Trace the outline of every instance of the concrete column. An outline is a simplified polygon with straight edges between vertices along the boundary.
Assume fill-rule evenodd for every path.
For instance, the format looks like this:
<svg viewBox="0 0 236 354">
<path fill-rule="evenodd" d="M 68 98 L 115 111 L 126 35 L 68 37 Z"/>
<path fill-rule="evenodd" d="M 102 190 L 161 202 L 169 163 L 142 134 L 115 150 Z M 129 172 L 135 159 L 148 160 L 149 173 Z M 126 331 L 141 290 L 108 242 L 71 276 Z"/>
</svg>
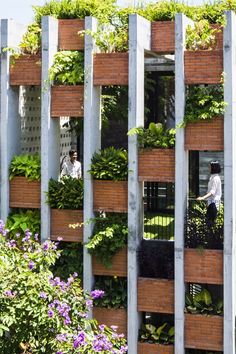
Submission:
<svg viewBox="0 0 236 354">
<path fill-rule="evenodd" d="M 236 143 L 235 139 L 236 133 L 236 14 L 232 11 L 226 11 L 226 17 L 227 23 L 224 29 L 224 71 L 225 75 L 224 92 L 224 99 L 227 103 L 226 111 L 224 117 L 224 200 L 224 350 L 224 354 L 235 354 L 235 283 L 236 279 L 235 250 L 236 226 L 235 222 L 236 214 Z"/>
<path fill-rule="evenodd" d="M 46 203 L 46 193 L 48 190 L 48 183 L 51 178 L 57 179 L 59 175 L 60 157 L 60 123 L 59 119 L 51 119 L 51 84 L 49 78 L 49 70 L 53 63 L 54 56 L 57 51 L 58 41 L 58 21 L 54 18 L 43 16 L 42 19 L 42 71 L 41 94 L 41 240 L 42 242 L 49 238 L 50 238 L 50 208 Z"/>
<path fill-rule="evenodd" d="M 3 49 L 7 47 L 17 48 L 18 44 L 19 44 L 26 29 L 24 25 L 17 24 L 12 20 L 3 19 L 1 22 L 1 36 L 0 40 L 1 46 L 0 75 L 1 75 L 0 92 L 0 168 L 1 174 L 0 174 L 1 198 L 0 207 L 1 219 L 5 221 L 9 212 L 9 169 L 10 163 L 14 155 L 20 154 L 20 142 L 21 130 L 19 110 L 19 87 L 10 87 L 10 52 L 8 51 L 4 52 Z"/>
<path fill-rule="evenodd" d="M 93 86 L 93 54 L 96 50 L 96 46 L 92 37 L 86 34 L 85 37 L 85 48 L 84 69 L 85 73 L 84 86 L 84 174 L 83 172 L 84 179 L 84 205 L 83 209 L 84 217 L 84 243 L 87 243 L 93 231 L 93 223 L 87 223 L 92 218 L 94 218 L 93 205 L 93 180 L 91 176 L 88 172 L 91 164 L 91 159 L 95 151 L 101 148 L 101 123 L 100 104 L 101 90 L 100 86 Z M 83 286 L 86 291 L 91 291 L 93 285 L 92 264 L 92 258 L 88 252 L 86 247 L 84 247 L 83 272 Z M 85 29 L 89 29 L 95 32 L 97 28 L 97 19 L 90 17 L 85 17 Z"/>
<path fill-rule="evenodd" d="M 175 158 L 175 353 L 182 354 L 184 353 L 184 318 L 185 296 L 184 269 L 184 222 L 187 204 L 188 190 L 188 153 L 184 148 L 184 128 L 177 128 L 176 131 Z M 191 23 L 189 19 L 184 14 L 177 14 L 175 18 L 175 114 L 176 126 L 183 121 L 185 106 L 185 92 L 184 69 L 185 34 L 187 25 Z"/>
<path fill-rule="evenodd" d="M 138 182 L 138 149 L 137 136 L 129 136 L 128 141 L 128 155 L 129 163 L 128 167 L 129 171 L 128 182 L 128 227 L 129 231 L 128 242 L 128 338 L 129 354 L 137 354 L 137 348 L 138 334 L 140 323 L 140 315 L 137 311 L 137 280 L 138 274 L 137 249 L 143 234 L 143 183 Z M 128 121 L 128 129 L 135 127 L 139 127 L 144 125 L 144 56 L 145 50 L 150 50 L 151 46 L 151 23 L 138 15 L 129 15 L 129 98 Z"/>
</svg>

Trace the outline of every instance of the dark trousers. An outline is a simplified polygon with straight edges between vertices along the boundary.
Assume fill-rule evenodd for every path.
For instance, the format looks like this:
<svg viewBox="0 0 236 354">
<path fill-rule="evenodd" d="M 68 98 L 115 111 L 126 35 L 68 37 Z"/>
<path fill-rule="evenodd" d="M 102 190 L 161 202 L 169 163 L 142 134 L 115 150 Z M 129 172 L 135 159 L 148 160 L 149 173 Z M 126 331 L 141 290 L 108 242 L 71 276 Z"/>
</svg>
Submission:
<svg viewBox="0 0 236 354">
<path fill-rule="evenodd" d="M 206 215 L 206 221 L 208 226 L 210 227 L 214 226 L 216 218 L 217 218 L 217 209 L 215 203 L 210 203 L 212 204 L 208 205 Z"/>
</svg>

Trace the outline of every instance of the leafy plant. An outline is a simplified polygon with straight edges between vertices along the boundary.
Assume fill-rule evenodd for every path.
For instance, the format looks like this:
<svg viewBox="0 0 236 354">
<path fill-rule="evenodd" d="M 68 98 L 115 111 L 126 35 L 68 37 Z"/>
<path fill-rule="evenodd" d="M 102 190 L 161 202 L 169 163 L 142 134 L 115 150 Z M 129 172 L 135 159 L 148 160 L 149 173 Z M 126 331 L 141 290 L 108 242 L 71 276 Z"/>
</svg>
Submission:
<svg viewBox="0 0 236 354">
<path fill-rule="evenodd" d="M 64 177 L 59 181 L 50 179 L 49 183 L 49 187 L 47 195 L 47 202 L 51 208 L 58 209 L 82 209 L 83 205 L 83 180 L 73 178 L 69 176 L 68 177 Z"/>
<path fill-rule="evenodd" d="M 20 50 L 21 54 L 36 54 L 40 51 L 41 41 L 41 32 L 42 32 L 41 28 L 38 23 L 36 23 L 34 22 L 27 27 L 27 31 L 26 32 L 23 36 L 22 40 L 19 45 Z"/>
<path fill-rule="evenodd" d="M 74 85 L 83 84 L 84 80 L 84 53 L 77 51 L 60 51 L 55 54 L 54 58 L 54 62 L 49 71 L 49 76 L 51 81 L 53 81 L 55 85 L 66 84 L 70 85 Z"/>
<path fill-rule="evenodd" d="M 39 181 L 41 176 L 41 167 L 40 158 L 39 154 L 31 155 L 27 154 L 23 154 L 25 155 L 14 156 L 11 162 L 10 168 L 9 173 L 10 171 L 10 181 L 13 177 L 18 176 L 23 176 L 30 180 L 31 181 L 35 180 Z"/>
<path fill-rule="evenodd" d="M 127 279 L 125 278 L 111 277 L 106 277 L 102 276 L 97 278 L 96 277 L 94 289 L 99 289 L 104 291 L 104 295 L 100 298 L 94 300 L 94 306 L 99 307 L 112 308 L 116 309 L 121 308 L 127 308 Z"/>
<path fill-rule="evenodd" d="M 122 149 L 116 149 L 113 147 L 109 147 L 94 154 L 91 161 L 91 168 L 89 171 L 91 175 L 92 175 L 94 179 L 107 180 L 117 180 L 115 181 L 123 180 L 127 180 L 128 176 L 128 155 L 126 150 Z"/>
<path fill-rule="evenodd" d="M 143 342 L 147 342 L 157 344 L 166 344 L 166 345 L 175 343 L 174 342 L 174 327 L 171 327 L 168 323 L 164 323 L 164 324 L 158 327 L 155 326 L 151 324 L 142 325 L 140 333 L 140 341 Z"/>
<path fill-rule="evenodd" d="M 208 21 L 209 20 L 204 19 L 206 20 L 201 20 L 198 22 L 193 25 L 195 26 L 188 26 L 186 32 L 186 48 L 190 50 L 207 50 L 212 49 L 215 47 L 216 41 L 216 34 L 221 31 L 220 30 L 219 28 L 213 28 Z"/>
<path fill-rule="evenodd" d="M 96 257 L 107 268 L 111 267 L 112 263 L 112 257 L 121 249 L 127 244 L 128 229 L 127 224 L 127 215 L 117 214 L 112 214 L 108 216 L 101 214 L 99 215 L 101 216 L 91 220 L 96 222 L 94 229 L 93 234 L 90 238 L 90 240 L 86 245 L 88 252 Z"/>
<path fill-rule="evenodd" d="M 206 289 L 202 289 L 200 292 L 194 295 L 187 293 L 185 295 L 185 301 L 186 305 L 185 308 L 185 312 L 188 312 L 194 314 L 201 314 L 222 315 L 223 313 L 223 302 L 224 301 L 220 300 L 215 304 L 213 304 L 212 299 L 210 292 Z"/>
<path fill-rule="evenodd" d="M 200 120 L 210 120 L 217 116 L 221 115 L 225 112 L 225 108 L 227 104 L 223 99 L 223 85 L 209 85 L 207 86 L 189 86 L 187 91 L 186 100 L 185 114 L 184 119 L 180 126 L 181 127 L 185 127 L 187 123 L 192 123 L 196 122 Z"/>
<path fill-rule="evenodd" d="M 161 123 L 157 123 L 151 122 L 148 128 L 146 129 L 142 127 L 134 128 L 130 129 L 128 133 L 131 136 L 137 134 L 138 136 L 138 140 L 139 148 L 169 148 L 174 147 L 175 143 L 175 129 L 164 129 L 163 125 Z"/>
<path fill-rule="evenodd" d="M 8 217 L 6 223 L 6 227 L 8 230 L 8 235 L 13 238 L 16 234 L 18 238 L 21 237 L 21 238 L 28 232 L 29 228 L 34 235 L 35 235 L 39 234 L 40 230 L 40 212 L 37 210 L 21 210 L 18 212 L 11 212 Z"/>
</svg>

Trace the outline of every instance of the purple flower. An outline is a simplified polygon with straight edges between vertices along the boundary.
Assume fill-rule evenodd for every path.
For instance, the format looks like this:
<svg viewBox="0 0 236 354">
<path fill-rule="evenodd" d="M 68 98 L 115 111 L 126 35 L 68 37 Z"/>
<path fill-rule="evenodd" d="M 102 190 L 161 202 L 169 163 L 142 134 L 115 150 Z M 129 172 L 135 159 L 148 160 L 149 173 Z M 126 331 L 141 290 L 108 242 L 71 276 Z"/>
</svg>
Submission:
<svg viewBox="0 0 236 354">
<path fill-rule="evenodd" d="M 76 272 L 74 272 L 73 275 L 74 278 L 78 277 L 78 273 Z"/>
<path fill-rule="evenodd" d="M 11 290 L 6 290 L 5 292 L 4 290 L 4 295 L 8 297 L 14 297 L 14 295 Z"/>
<path fill-rule="evenodd" d="M 49 249 L 49 244 L 46 240 L 43 245 L 43 250 L 46 251 Z"/>
<path fill-rule="evenodd" d="M 93 301 L 91 300 L 86 300 L 86 306 L 89 311 L 92 309 L 93 305 Z"/>
<path fill-rule="evenodd" d="M 73 345 L 74 349 L 78 348 L 80 346 L 85 344 L 85 341 L 86 337 L 84 332 L 82 331 L 76 336 L 74 336 L 74 340 Z"/>
<path fill-rule="evenodd" d="M 10 248 L 12 248 L 16 247 L 16 241 L 15 240 L 11 240 L 7 242 L 7 246 Z"/>
<path fill-rule="evenodd" d="M 31 270 L 35 267 L 35 263 L 31 260 L 28 264 L 28 268 Z"/>
<path fill-rule="evenodd" d="M 67 340 L 67 335 L 65 332 L 64 334 L 60 334 L 56 335 L 56 339 L 60 342 L 68 341 Z"/>
<path fill-rule="evenodd" d="M 20 237 L 20 233 L 16 233 L 15 237 L 16 235 L 16 238 L 18 238 Z"/>
<path fill-rule="evenodd" d="M 54 311 L 50 309 L 49 311 L 48 309 L 48 315 L 51 319 L 54 315 Z"/>
<path fill-rule="evenodd" d="M 39 239 L 38 235 L 39 236 L 37 233 L 36 233 L 34 236 L 34 238 L 37 242 Z"/>
<path fill-rule="evenodd" d="M 94 289 L 96 290 L 93 290 L 90 294 L 93 299 L 103 298 L 101 297 L 103 297 L 105 292 L 102 290 Z"/>
<path fill-rule="evenodd" d="M 39 293 L 39 296 L 44 299 L 46 299 L 47 298 L 47 294 L 43 291 Z"/>
<path fill-rule="evenodd" d="M 59 242 L 63 240 L 63 238 L 59 236 L 58 238 L 57 236 L 57 241 L 59 241 Z"/>
</svg>

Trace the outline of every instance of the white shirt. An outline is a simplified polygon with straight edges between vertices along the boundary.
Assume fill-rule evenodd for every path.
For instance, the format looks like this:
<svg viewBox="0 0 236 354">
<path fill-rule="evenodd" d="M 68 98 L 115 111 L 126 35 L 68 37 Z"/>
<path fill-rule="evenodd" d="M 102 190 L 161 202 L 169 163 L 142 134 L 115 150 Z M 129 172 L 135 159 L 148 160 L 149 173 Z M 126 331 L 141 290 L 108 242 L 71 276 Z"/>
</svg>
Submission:
<svg viewBox="0 0 236 354">
<path fill-rule="evenodd" d="M 61 175 L 64 176 L 70 176 L 74 178 L 81 178 L 81 164 L 80 162 L 75 160 L 73 164 L 69 159 L 68 161 L 64 162 L 63 165 Z"/>
<path fill-rule="evenodd" d="M 212 174 L 210 178 L 208 184 L 208 189 L 207 193 L 211 192 L 211 196 L 208 198 L 207 202 L 209 206 L 211 203 L 215 203 L 217 208 L 219 208 L 220 203 L 222 194 L 221 184 L 221 180 L 218 174 Z"/>
</svg>

